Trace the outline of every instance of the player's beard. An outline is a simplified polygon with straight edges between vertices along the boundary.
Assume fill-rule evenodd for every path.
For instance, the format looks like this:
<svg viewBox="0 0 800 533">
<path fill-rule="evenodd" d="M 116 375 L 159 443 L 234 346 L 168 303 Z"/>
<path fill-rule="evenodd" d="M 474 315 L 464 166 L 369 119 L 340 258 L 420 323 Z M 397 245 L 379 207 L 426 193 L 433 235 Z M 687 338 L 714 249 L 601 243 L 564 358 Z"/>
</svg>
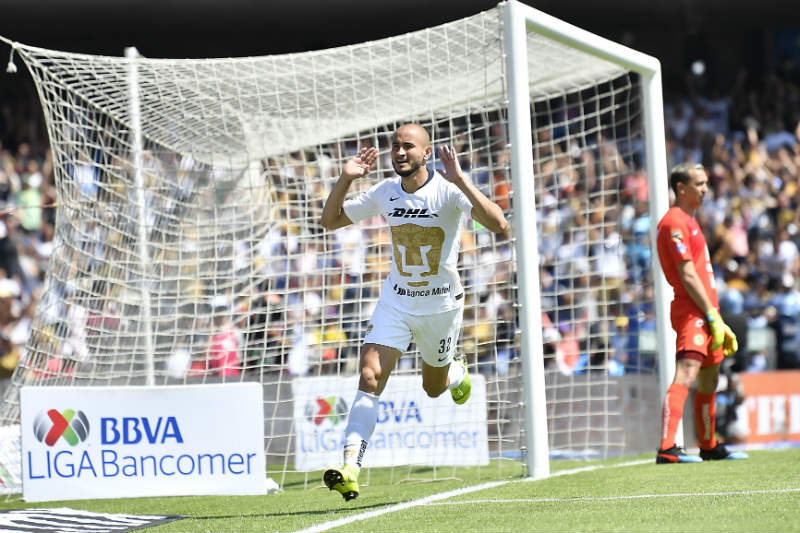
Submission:
<svg viewBox="0 0 800 533">
<path fill-rule="evenodd" d="M 417 162 L 405 161 L 409 164 L 409 168 L 406 170 L 399 170 L 397 163 L 394 161 L 392 161 L 393 167 L 396 173 L 403 178 L 414 174 L 422 167 L 422 163 Z"/>
</svg>

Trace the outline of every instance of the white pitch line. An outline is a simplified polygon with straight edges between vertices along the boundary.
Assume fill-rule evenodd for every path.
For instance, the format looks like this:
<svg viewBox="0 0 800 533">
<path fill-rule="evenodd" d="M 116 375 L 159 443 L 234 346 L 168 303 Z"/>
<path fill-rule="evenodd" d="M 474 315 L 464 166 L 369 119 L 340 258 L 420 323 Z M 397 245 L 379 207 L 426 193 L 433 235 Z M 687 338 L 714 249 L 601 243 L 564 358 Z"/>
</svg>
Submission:
<svg viewBox="0 0 800 533">
<path fill-rule="evenodd" d="M 537 503 L 570 502 L 612 501 L 657 498 L 690 497 L 715 496 L 729 496 L 784 493 L 800 492 L 800 488 L 788 488 L 786 489 L 773 489 L 738 491 L 713 492 L 672 493 L 658 494 L 647 494 L 601 497 L 580 497 L 558 498 L 536 498 L 502 499 L 468 500 L 462 500 L 451 502 L 441 502 L 431 504 L 440 506 L 449 505 L 476 504 L 487 503 Z"/>
<path fill-rule="evenodd" d="M 613 468 L 653 463 L 653 459 L 648 459 L 644 460 L 640 460 L 632 461 L 610 465 L 598 465 L 582 467 L 573 469 L 560 471 L 551 474 L 547 477 L 557 477 L 563 475 L 568 475 L 600 469 L 609 468 Z M 515 482 L 537 481 L 541 479 L 547 479 L 545 478 L 527 478 L 520 480 L 511 480 Z"/>
<path fill-rule="evenodd" d="M 320 533 L 338 527 L 359 521 L 420 506 L 428 505 L 445 499 L 512 483 L 541 480 L 546 478 L 531 478 L 490 482 L 479 485 L 457 489 L 398 504 L 367 512 L 345 517 L 313 526 L 293 533 Z M 652 462 L 652 460 L 641 460 L 604 466 L 590 466 L 556 472 L 549 477 L 574 474 L 589 471 L 607 468 L 612 468 L 642 464 Z"/>
<path fill-rule="evenodd" d="M 295 533 L 317 533 L 325 531 L 354 522 L 387 514 L 419 506 L 426 505 L 444 499 L 481 490 L 487 489 L 506 484 L 509 481 L 498 481 L 432 495 L 418 500 L 414 500 L 359 514 L 346 517 L 310 527 L 306 529 L 296 531 Z"/>
</svg>

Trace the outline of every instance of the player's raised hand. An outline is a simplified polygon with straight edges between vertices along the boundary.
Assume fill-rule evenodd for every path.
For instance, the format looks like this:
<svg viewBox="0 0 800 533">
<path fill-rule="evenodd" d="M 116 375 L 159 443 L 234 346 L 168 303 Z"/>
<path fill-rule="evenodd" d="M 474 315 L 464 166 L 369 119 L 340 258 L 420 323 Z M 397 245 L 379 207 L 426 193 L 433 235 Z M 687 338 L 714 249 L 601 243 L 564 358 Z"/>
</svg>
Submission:
<svg viewBox="0 0 800 533">
<path fill-rule="evenodd" d="M 457 154 L 452 145 L 445 145 L 439 148 L 439 158 L 444 166 L 444 173 L 443 175 L 446 180 L 454 183 L 465 178 L 464 176 L 459 163 Z"/>
<path fill-rule="evenodd" d="M 378 156 L 378 151 L 375 147 L 367 148 L 365 147 L 360 149 L 358 153 L 346 163 L 342 174 L 352 179 L 360 178 L 367 175 L 377 160 Z"/>
</svg>

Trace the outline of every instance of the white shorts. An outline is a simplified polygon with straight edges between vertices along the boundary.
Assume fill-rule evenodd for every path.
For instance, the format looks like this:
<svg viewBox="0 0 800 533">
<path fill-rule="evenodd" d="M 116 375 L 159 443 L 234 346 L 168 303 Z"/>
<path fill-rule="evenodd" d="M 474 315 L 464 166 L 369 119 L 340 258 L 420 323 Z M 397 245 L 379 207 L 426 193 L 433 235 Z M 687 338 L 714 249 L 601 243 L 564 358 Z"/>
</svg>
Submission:
<svg viewBox="0 0 800 533">
<path fill-rule="evenodd" d="M 424 361 L 429 365 L 435 367 L 447 366 L 455 354 L 463 317 L 463 305 L 453 310 L 431 315 L 411 315 L 378 302 L 370 321 L 364 339 L 364 343 L 372 343 L 391 347 L 403 352 L 407 351 L 412 339 L 415 341 Z"/>
</svg>

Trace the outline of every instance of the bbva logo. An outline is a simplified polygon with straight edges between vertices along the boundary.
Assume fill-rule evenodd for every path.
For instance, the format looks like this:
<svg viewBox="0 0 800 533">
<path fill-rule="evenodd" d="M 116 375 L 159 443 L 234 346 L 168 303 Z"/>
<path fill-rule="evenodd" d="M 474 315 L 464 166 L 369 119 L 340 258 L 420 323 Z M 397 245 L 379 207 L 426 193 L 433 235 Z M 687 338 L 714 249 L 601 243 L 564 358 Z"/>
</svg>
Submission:
<svg viewBox="0 0 800 533">
<path fill-rule="evenodd" d="M 89 433 L 89 423 L 85 414 L 79 410 L 66 409 L 62 413 L 55 409 L 51 409 L 45 412 L 41 412 L 35 417 L 33 426 L 34 434 L 39 442 L 43 442 L 49 446 L 53 446 L 62 436 L 72 447 L 85 440 Z"/>
</svg>

